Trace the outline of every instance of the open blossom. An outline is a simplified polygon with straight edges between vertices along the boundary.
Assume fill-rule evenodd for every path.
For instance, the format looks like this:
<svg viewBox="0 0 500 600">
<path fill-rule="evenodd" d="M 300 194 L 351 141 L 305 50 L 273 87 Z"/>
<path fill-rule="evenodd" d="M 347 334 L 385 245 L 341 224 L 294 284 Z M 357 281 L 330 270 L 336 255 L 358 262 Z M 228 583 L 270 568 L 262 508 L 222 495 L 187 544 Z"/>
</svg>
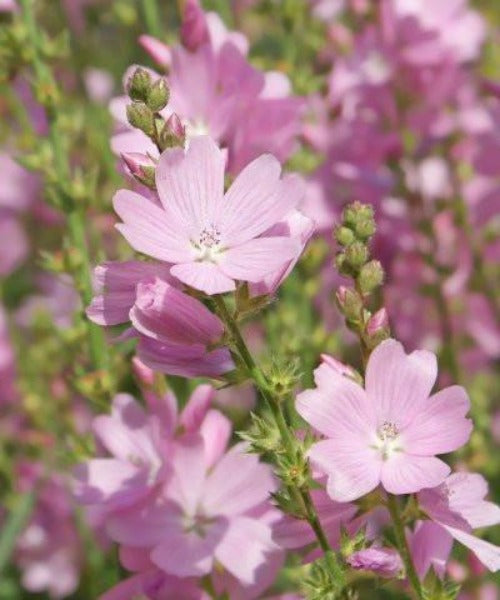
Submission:
<svg viewBox="0 0 500 600">
<path fill-rule="evenodd" d="M 449 467 L 434 455 L 453 451 L 465 443 L 470 435 L 472 422 L 464 417 L 469 409 L 469 402 L 465 389 L 453 385 L 429 397 L 437 375 L 436 355 L 426 351 L 416 351 L 406 356 L 401 344 L 391 339 L 383 342 L 374 350 L 368 362 L 364 389 L 348 378 L 338 374 L 328 366 L 322 365 L 315 372 L 316 389 L 303 392 L 297 398 L 296 406 L 300 415 L 327 438 L 311 446 L 309 456 L 314 465 L 328 476 L 327 490 L 332 499 L 339 501 L 351 501 L 368 493 L 381 484 L 386 491 L 396 494 L 412 493 L 442 483 L 450 471 Z"/>
<path fill-rule="evenodd" d="M 172 443 L 180 436 L 187 433 L 199 432 L 210 444 L 209 461 L 218 454 L 220 446 L 224 448 L 230 434 L 230 423 L 220 412 L 209 409 L 214 391 L 211 386 L 201 385 L 196 389 L 182 412 L 178 414 L 176 398 L 169 392 L 160 398 L 149 392 L 146 397 L 149 407 L 148 413 L 129 394 L 119 394 L 114 398 L 111 414 L 95 417 L 93 424 L 94 434 L 112 457 L 93 459 L 78 466 L 75 471 L 74 492 L 81 503 L 102 507 L 108 512 L 132 505 L 149 495 L 170 476 L 169 457 Z"/>
<path fill-rule="evenodd" d="M 292 175 L 280 179 L 281 168 L 277 160 L 270 155 L 262 155 L 244 169 L 224 195 L 224 154 L 210 138 L 204 136 L 193 139 L 187 151 L 180 149 L 167 150 L 161 156 L 156 172 L 156 185 L 161 203 L 161 207 L 130 191 L 120 190 L 114 197 L 114 208 L 124 222 L 116 226 L 135 250 L 171 264 L 170 274 L 189 286 L 211 295 L 235 290 L 237 281 L 258 282 L 284 265 L 296 256 L 298 248 L 296 239 L 280 236 L 260 236 L 287 215 L 301 200 L 302 189 L 300 179 Z"/>
<path fill-rule="evenodd" d="M 202 576 L 212 571 L 215 560 L 231 574 L 245 584 L 254 583 L 256 570 L 267 561 L 267 556 L 278 549 L 272 540 L 272 524 L 266 514 L 266 504 L 270 494 L 277 488 L 269 466 L 259 463 L 257 456 L 246 454 L 241 444 L 219 457 L 211 469 L 207 461 L 209 446 L 199 434 L 185 436 L 176 443 L 170 462 L 173 473 L 154 500 L 145 502 L 134 508 L 116 514 L 108 521 L 108 533 L 115 540 L 127 546 L 149 549 L 149 555 L 153 563 L 168 574 L 180 577 Z"/>
<path fill-rule="evenodd" d="M 500 570 L 500 548 L 473 535 L 471 531 L 475 528 L 491 526 L 500 523 L 500 507 L 484 499 L 488 491 L 487 483 L 481 475 L 468 473 L 455 473 L 446 478 L 444 482 L 435 488 L 422 490 L 418 495 L 419 504 L 421 508 L 439 528 L 441 536 L 449 539 L 453 538 L 471 550 L 483 564 L 492 571 Z"/>
</svg>

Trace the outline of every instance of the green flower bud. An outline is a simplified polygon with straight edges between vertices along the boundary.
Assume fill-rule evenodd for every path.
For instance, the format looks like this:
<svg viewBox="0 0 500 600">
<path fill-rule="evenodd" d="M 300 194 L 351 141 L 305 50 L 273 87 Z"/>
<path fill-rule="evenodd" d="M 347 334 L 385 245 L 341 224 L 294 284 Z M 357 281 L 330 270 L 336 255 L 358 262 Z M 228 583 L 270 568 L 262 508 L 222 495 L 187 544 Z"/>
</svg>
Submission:
<svg viewBox="0 0 500 600">
<path fill-rule="evenodd" d="M 369 258 L 369 254 L 367 246 L 361 242 L 357 241 L 347 246 L 344 252 L 345 256 L 345 260 L 349 266 L 356 270 L 363 266 Z"/>
<path fill-rule="evenodd" d="M 338 243 L 343 246 L 347 246 L 355 241 L 354 232 L 350 228 L 342 226 L 338 226 L 334 232 L 335 238 Z"/>
<path fill-rule="evenodd" d="M 132 100 L 145 102 L 147 99 L 149 91 L 151 87 L 151 75 L 146 69 L 139 67 L 134 72 L 127 82 L 127 90 L 128 94 Z"/>
<path fill-rule="evenodd" d="M 373 208 L 371 205 L 365 204 L 355 201 L 345 207 L 342 216 L 344 225 L 351 226 L 354 228 L 359 221 L 370 219 L 373 219 L 374 215 Z"/>
<path fill-rule="evenodd" d="M 163 109 L 168 103 L 170 94 L 169 89 L 166 82 L 164 78 L 160 78 L 149 88 L 147 95 L 146 104 L 153 112 L 157 112 Z"/>
<path fill-rule="evenodd" d="M 376 230 L 376 225 L 375 221 L 373 217 L 370 218 L 360 219 L 356 222 L 355 229 L 355 233 L 357 238 L 363 241 L 367 241 L 371 236 L 373 236 Z"/>
<path fill-rule="evenodd" d="M 363 301 L 359 294 L 354 289 L 341 286 L 336 293 L 336 300 L 341 311 L 349 321 L 356 321 L 360 319 L 361 312 L 363 309 Z"/>
<path fill-rule="evenodd" d="M 153 135 L 154 131 L 154 117 L 152 112 L 146 105 L 141 102 L 134 102 L 126 106 L 127 119 L 132 126 L 141 130 L 149 136 Z"/>
<path fill-rule="evenodd" d="M 380 262 L 376 260 L 371 260 L 362 267 L 358 275 L 357 280 L 360 289 L 363 294 L 368 294 L 372 292 L 381 285 L 384 279 L 384 271 Z"/>
</svg>

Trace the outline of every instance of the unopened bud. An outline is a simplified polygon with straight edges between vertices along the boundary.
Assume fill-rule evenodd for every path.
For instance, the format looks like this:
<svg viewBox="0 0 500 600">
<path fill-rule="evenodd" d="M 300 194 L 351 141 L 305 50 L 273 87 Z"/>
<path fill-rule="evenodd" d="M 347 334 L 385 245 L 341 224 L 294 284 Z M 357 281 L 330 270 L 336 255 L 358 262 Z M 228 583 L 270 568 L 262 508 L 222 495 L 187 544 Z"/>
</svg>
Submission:
<svg viewBox="0 0 500 600">
<path fill-rule="evenodd" d="M 342 218 L 344 225 L 355 227 L 358 222 L 362 220 L 373 219 L 374 215 L 373 208 L 370 204 L 363 204 L 357 201 L 345 206 L 343 213 Z"/>
<path fill-rule="evenodd" d="M 175 147 L 183 147 L 185 143 L 185 128 L 176 113 L 173 113 L 166 122 L 162 128 L 159 135 L 159 143 L 162 150 Z"/>
<path fill-rule="evenodd" d="M 181 37 L 183 45 L 189 50 L 195 52 L 197 48 L 208 40 L 208 31 L 205 14 L 197 0 L 186 0 L 183 13 L 183 17 L 181 27 Z"/>
<path fill-rule="evenodd" d="M 389 325 L 387 312 L 385 308 L 381 308 L 381 309 L 371 316 L 366 326 L 366 331 L 370 336 L 374 335 L 378 333 L 383 329 L 387 330 Z"/>
<path fill-rule="evenodd" d="M 362 293 L 365 294 L 369 294 L 382 284 L 384 277 L 384 271 L 381 263 L 377 260 L 372 260 L 361 267 L 357 278 L 357 282 Z"/>
<path fill-rule="evenodd" d="M 349 266 L 356 270 L 363 266 L 369 258 L 369 254 L 367 246 L 363 243 L 358 241 L 353 243 L 346 247 L 344 252 L 345 256 L 345 259 Z"/>
<path fill-rule="evenodd" d="M 155 172 L 156 164 L 149 156 L 139 153 L 122 153 L 121 156 L 132 175 L 141 183 L 152 189 L 155 189 Z"/>
<path fill-rule="evenodd" d="M 372 217 L 364 218 L 358 220 L 354 228 L 355 233 L 357 238 L 363 241 L 367 241 L 371 237 L 373 236 L 376 230 L 376 224 L 374 219 L 372 215 Z"/>
<path fill-rule="evenodd" d="M 154 131 L 154 119 L 152 111 L 147 106 L 141 102 L 134 102 L 126 106 L 127 118 L 131 126 L 139 129 L 149 136 L 153 135 Z"/>
<path fill-rule="evenodd" d="M 345 316 L 348 321 L 355 321 L 359 319 L 363 308 L 363 302 L 361 297 L 354 289 L 341 286 L 336 293 L 336 297 L 339 308 Z"/>
<path fill-rule="evenodd" d="M 160 78 L 154 82 L 149 89 L 147 95 L 146 103 L 149 109 L 154 112 L 158 112 L 164 108 L 167 104 L 169 99 L 170 93 L 165 78 Z"/>
<path fill-rule="evenodd" d="M 355 238 L 354 233 L 349 227 L 340 226 L 336 228 L 334 233 L 336 241 L 343 246 L 347 246 L 354 242 Z"/>
<path fill-rule="evenodd" d="M 135 376 L 140 383 L 148 387 L 152 387 L 154 383 L 155 379 L 155 373 L 141 361 L 137 356 L 132 359 L 132 369 Z"/>
<path fill-rule="evenodd" d="M 138 67 L 129 79 L 126 86 L 128 94 L 132 100 L 139 101 L 146 101 L 152 82 L 150 73 L 145 69 L 141 67 Z"/>
</svg>

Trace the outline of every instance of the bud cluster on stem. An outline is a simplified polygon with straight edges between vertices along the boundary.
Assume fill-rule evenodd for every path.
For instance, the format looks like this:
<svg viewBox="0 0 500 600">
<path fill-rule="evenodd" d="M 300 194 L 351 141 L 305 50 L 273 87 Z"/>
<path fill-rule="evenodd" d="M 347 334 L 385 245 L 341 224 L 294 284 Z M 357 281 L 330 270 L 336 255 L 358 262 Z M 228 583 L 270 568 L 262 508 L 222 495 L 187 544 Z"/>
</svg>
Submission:
<svg viewBox="0 0 500 600">
<path fill-rule="evenodd" d="M 345 317 L 347 326 L 360 337 L 363 359 L 366 364 L 369 354 L 380 342 L 389 337 L 390 332 L 387 313 L 383 307 L 372 313 L 367 307 L 370 298 L 382 285 L 384 278 L 384 270 L 380 262 L 371 258 L 370 254 L 369 243 L 376 230 L 373 207 L 356 201 L 346 206 L 343 212 L 341 223 L 335 228 L 334 236 L 340 248 L 335 258 L 335 265 L 341 275 L 351 278 L 354 284 L 352 287 L 340 286 L 336 294 L 336 299 L 340 310 Z"/>
</svg>

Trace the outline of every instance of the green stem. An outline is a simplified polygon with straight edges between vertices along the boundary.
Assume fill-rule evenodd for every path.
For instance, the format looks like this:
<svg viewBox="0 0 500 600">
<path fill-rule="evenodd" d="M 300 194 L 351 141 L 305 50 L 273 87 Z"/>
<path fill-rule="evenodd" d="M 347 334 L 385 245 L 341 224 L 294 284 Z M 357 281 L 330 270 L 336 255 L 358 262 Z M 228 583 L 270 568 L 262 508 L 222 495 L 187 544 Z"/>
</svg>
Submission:
<svg viewBox="0 0 500 600">
<path fill-rule="evenodd" d="M 278 428 L 285 450 L 293 461 L 295 450 L 294 439 L 289 429 L 279 400 L 275 400 L 269 392 L 269 386 L 264 374 L 253 358 L 240 331 L 237 322 L 230 313 L 222 296 L 214 296 L 215 303 L 219 314 L 229 331 L 241 358 L 271 413 Z M 342 574 L 335 555 L 330 547 L 328 540 L 324 532 L 308 490 L 294 486 L 291 491 L 300 502 L 304 508 L 307 520 L 314 532 L 320 546 L 324 552 L 327 563 L 333 575 L 338 577 Z"/>
<path fill-rule="evenodd" d="M 74 206 L 73 199 L 67 194 L 71 181 L 71 171 L 67 153 L 58 130 L 58 112 L 56 104 L 57 88 L 50 69 L 43 61 L 40 54 L 40 29 L 37 27 L 33 7 L 33 0 L 21 0 L 22 13 L 32 51 L 32 64 L 35 77 L 34 92 L 40 91 L 43 96 L 42 103 L 45 109 L 49 125 L 49 138 L 53 153 L 53 164 L 58 183 L 58 191 L 62 205 L 68 217 L 68 226 L 71 243 L 79 252 L 82 262 L 76 273 L 77 286 L 80 291 L 83 303 L 87 305 L 92 300 L 93 291 L 90 270 L 91 261 L 85 234 L 85 216 L 79 208 Z M 90 355 L 95 369 L 105 369 L 107 365 L 107 348 L 102 328 L 88 321 Z"/>
<path fill-rule="evenodd" d="M 387 506 L 389 510 L 395 530 L 396 540 L 401 557 L 405 566 L 408 579 L 416 594 L 419 600 L 423 599 L 421 584 L 414 566 L 411 554 L 406 537 L 397 497 L 391 494 L 387 494 Z"/>
<path fill-rule="evenodd" d="M 142 0 L 142 7 L 144 18 L 148 32 L 150 35 L 160 38 L 162 31 L 160 15 L 158 7 L 156 0 Z"/>
</svg>

